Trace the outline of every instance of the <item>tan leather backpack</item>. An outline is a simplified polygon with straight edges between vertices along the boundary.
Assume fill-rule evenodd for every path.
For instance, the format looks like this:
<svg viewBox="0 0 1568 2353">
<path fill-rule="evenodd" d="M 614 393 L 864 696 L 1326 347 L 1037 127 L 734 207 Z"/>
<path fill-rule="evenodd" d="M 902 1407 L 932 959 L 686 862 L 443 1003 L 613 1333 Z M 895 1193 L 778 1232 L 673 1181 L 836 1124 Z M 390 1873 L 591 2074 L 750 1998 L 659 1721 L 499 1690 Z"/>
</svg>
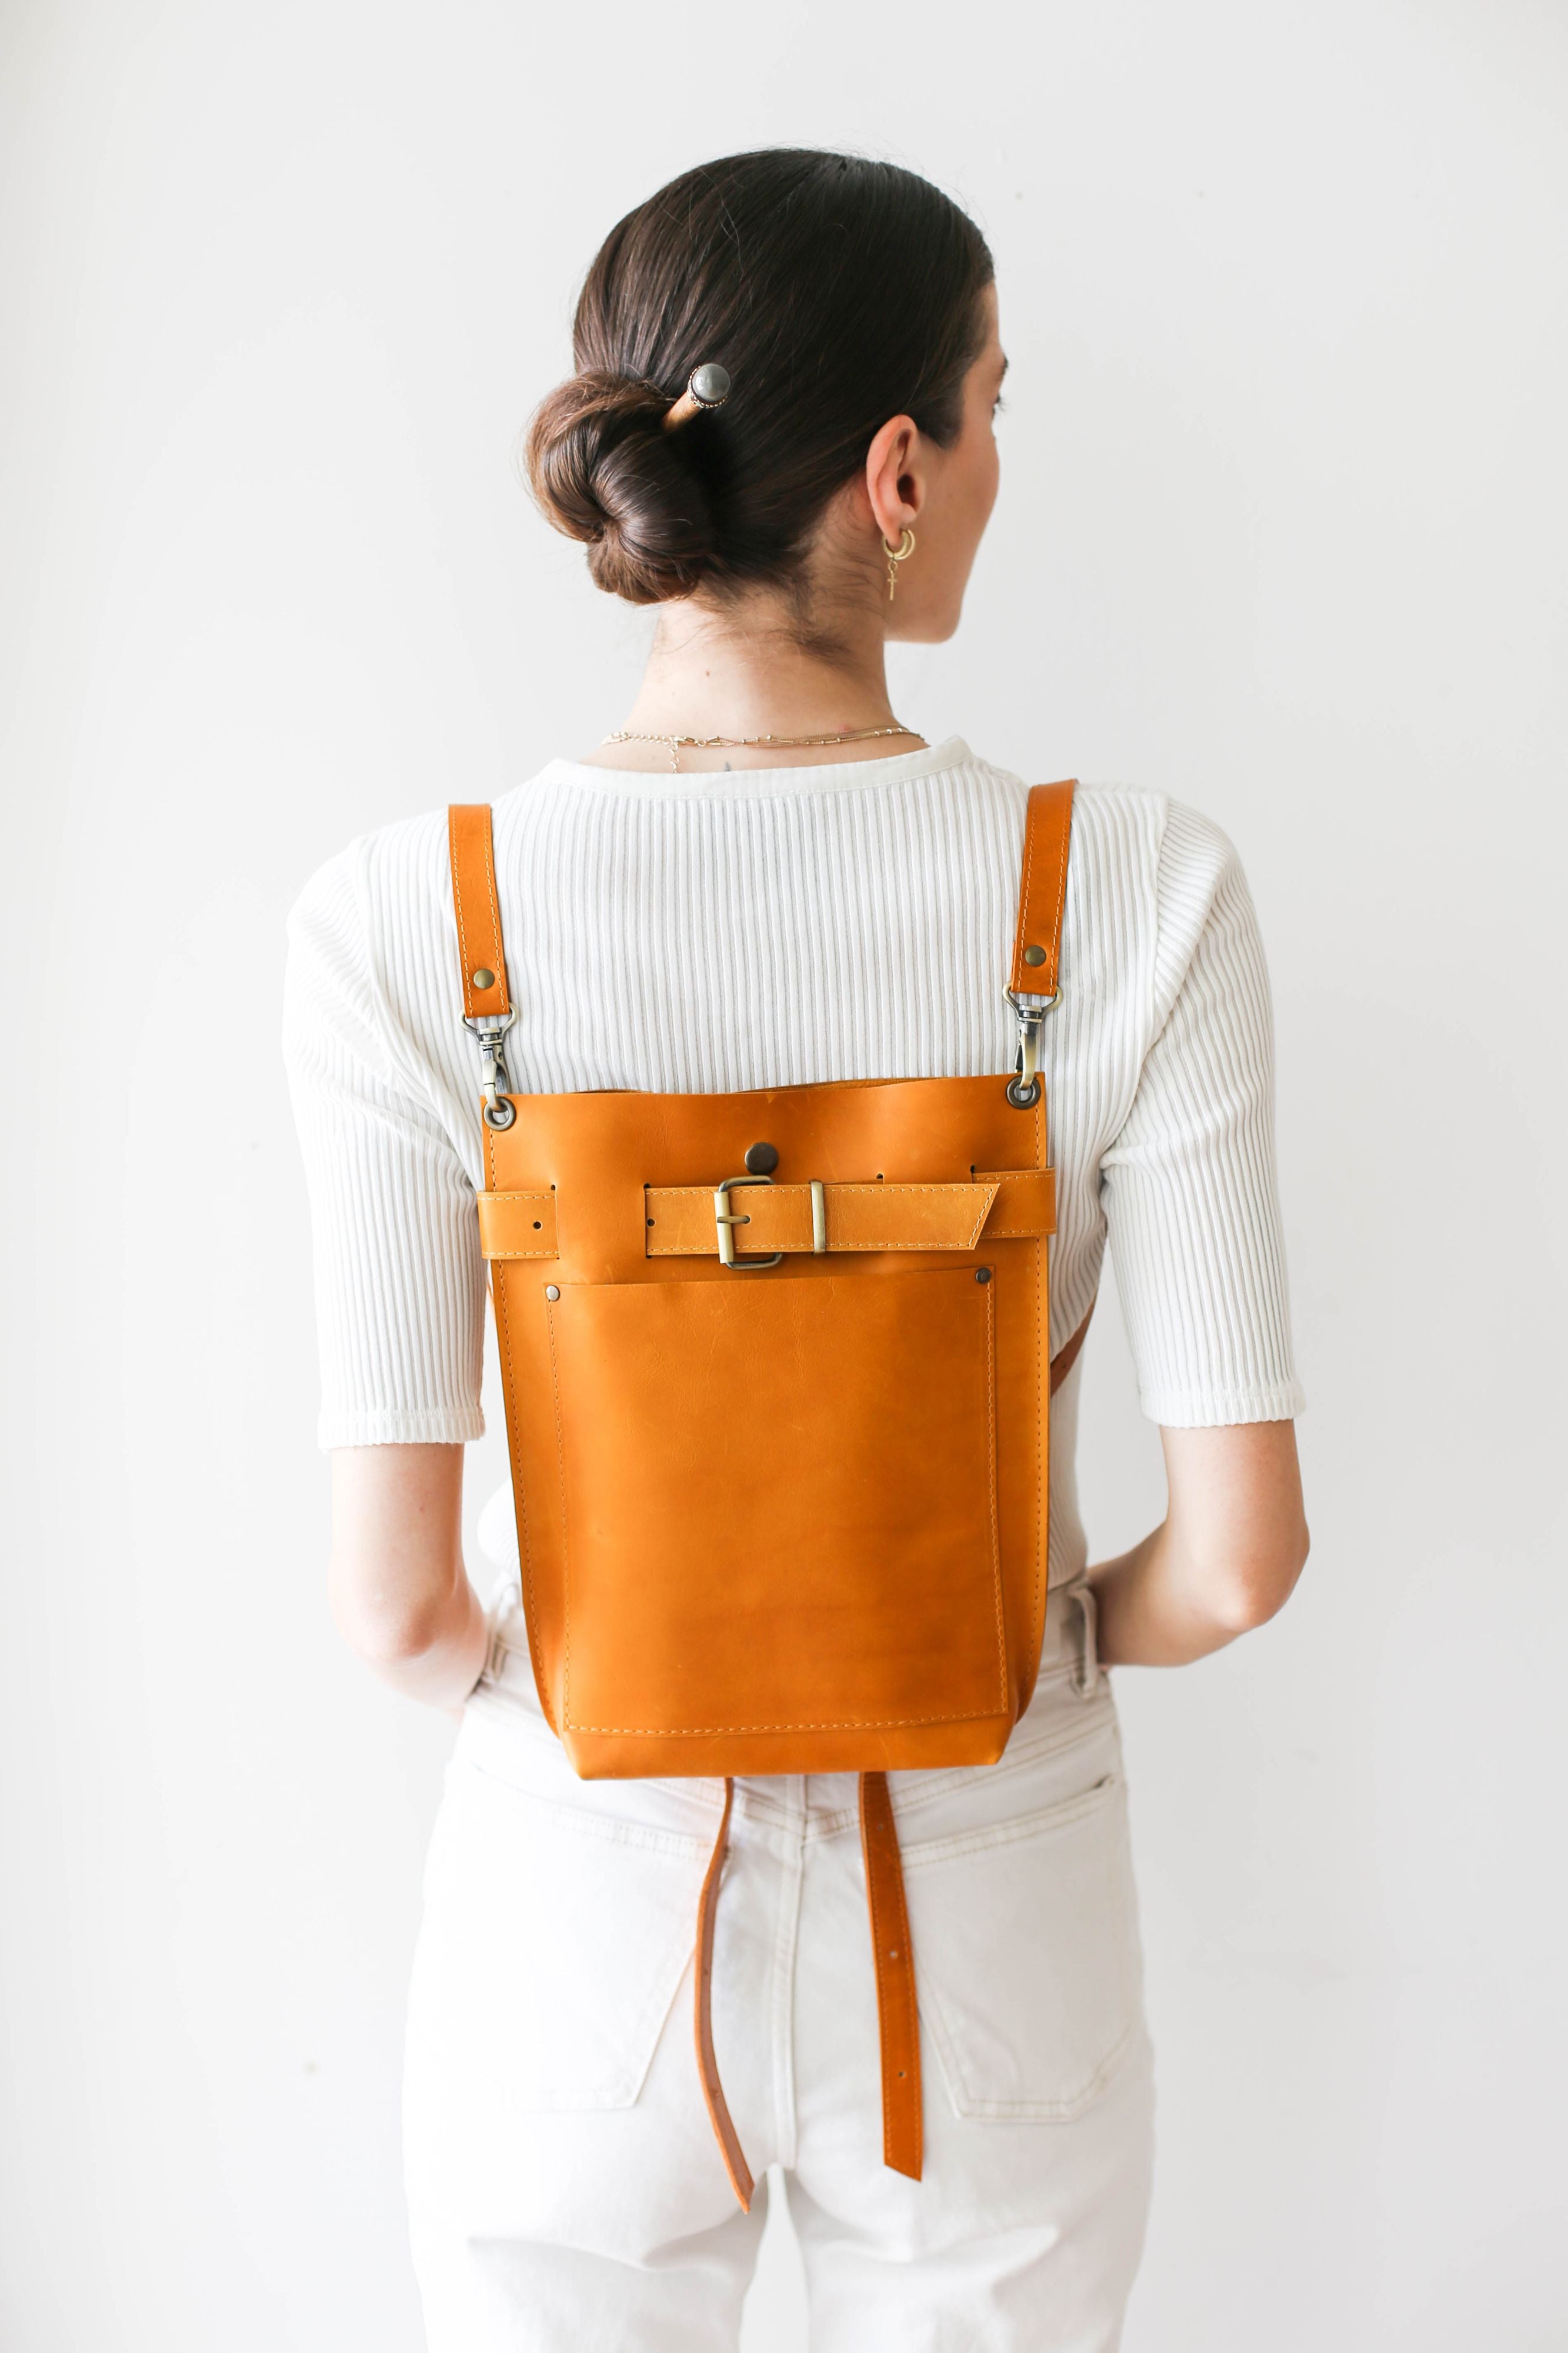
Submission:
<svg viewBox="0 0 1568 2353">
<path fill-rule="evenodd" d="M 1032 1695 L 1047 1600 L 1048 1399 L 1076 1356 L 1088 1319 L 1050 1366 L 1047 1259 L 1056 1200 L 1037 1053 L 1041 1022 L 1055 999 L 1074 787 L 1067 782 L 1030 792 L 1010 996 L 1020 1029 L 1013 1075 L 831 1082 L 710 1095 L 608 1092 L 511 1094 L 503 1041 L 511 1019 L 488 806 L 450 810 L 450 845 L 466 1023 L 481 1043 L 485 1173 L 478 1216 L 496 1314 L 530 1650 L 542 1707 L 582 1777 L 724 1776 L 725 1802 L 697 1921 L 696 2039 L 707 2104 L 737 2197 L 749 2207 L 753 2186 L 720 2084 L 710 2023 L 713 1922 L 736 1776 L 857 1771 L 879 2004 L 886 2164 L 918 2179 L 921 2168 L 921 2100 L 915 1978 L 887 1770 L 994 1762 Z"/>
</svg>

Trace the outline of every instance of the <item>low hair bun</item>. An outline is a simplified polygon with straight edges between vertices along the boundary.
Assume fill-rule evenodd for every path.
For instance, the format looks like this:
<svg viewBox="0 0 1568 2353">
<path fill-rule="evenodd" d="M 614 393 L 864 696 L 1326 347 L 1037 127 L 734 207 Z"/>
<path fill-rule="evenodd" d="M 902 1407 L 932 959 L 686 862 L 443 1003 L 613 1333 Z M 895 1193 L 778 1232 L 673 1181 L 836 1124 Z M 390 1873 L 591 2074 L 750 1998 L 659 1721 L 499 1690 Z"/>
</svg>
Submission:
<svg viewBox="0 0 1568 2353">
<path fill-rule="evenodd" d="M 574 377 L 542 403 L 525 442 L 528 470 L 539 506 L 560 531 L 585 543 L 598 586 L 640 605 L 690 596 L 734 607 L 754 588 L 803 595 L 821 520 L 832 501 L 861 474 L 871 440 L 888 419 L 906 414 L 938 448 L 951 448 L 963 427 L 966 376 L 992 336 L 992 257 L 976 226 L 936 186 L 898 165 L 818 150 L 776 148 L 721 158 L 683 174 L 626 216 L 610 233 L 586 274 L 573 322 Z M 733 378 L 733 394 L 714 401 L 719 378 Z"/>
<path fill-rule="evenodd" d="M 531 491 L 549 521 L 564 534 L 589 545 L 589 568 L 598 586 L 639 605 L 688 596 L 710 569 L 718 549 L 710 501 L 692 464 L 687 436 L 663 429 L 671 397 L 654 383 L 605 371 L 587 370 L 558 387 L 539 406 L 525 442 L 525 462 Z"/>
</svg>

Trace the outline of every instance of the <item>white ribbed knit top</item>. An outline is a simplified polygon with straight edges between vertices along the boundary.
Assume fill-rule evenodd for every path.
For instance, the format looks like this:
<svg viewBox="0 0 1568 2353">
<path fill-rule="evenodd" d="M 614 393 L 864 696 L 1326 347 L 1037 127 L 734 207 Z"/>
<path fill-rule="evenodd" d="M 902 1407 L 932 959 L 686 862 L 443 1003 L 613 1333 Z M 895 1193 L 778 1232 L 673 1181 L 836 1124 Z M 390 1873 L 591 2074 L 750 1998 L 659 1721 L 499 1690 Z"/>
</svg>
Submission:
<svg viewBox="0 0 1568 2353">
<path fill-rule="evenodd" d="M 1026 786 L 953 740 L 915 754 L 840 765 L 680 776 L 619 772 L 557 760 L 493 807 L 498 886 L 515 1021 L 505 1052 L 515 1092 L 621 1088 L 710 1092 L 847 1078 L 1005 1073 L 1016 1046 L 1004 990 L 1017 906 Z M 1274 1176 L 1270 1017 L 1266 970 L 1249 892 L 1229 841 L 1211 822 L 1156 792 L 1089 786 L 1075 797 L 1058 1002 L 1046 1021 L 1041 1059 L 1058 1176 L 1058 1230 L 1051 1250 L 1051 1345 L 1059 1349 L 1090 1306 L 1108 1237 L 1145 1412 L 1161 1423 L 1192 1426 L 1287 1418 L 1298 1411 Z M 323 1389 L 322 1445 L 465 1440 L 479 1435 L 485 1293 L 473 1198 L 481 1168 L 477 1047 L 464 1029 L 444 810 L 363 837 L 318 871 L 291 912 L 285 1046 L 312 1203 Z M 1053 1427 L 1052 1578 L 1072 1574 L 1084 1555 L 1071 1479 L 1077 1376 L 1058 1398 Z"/>
</svg>

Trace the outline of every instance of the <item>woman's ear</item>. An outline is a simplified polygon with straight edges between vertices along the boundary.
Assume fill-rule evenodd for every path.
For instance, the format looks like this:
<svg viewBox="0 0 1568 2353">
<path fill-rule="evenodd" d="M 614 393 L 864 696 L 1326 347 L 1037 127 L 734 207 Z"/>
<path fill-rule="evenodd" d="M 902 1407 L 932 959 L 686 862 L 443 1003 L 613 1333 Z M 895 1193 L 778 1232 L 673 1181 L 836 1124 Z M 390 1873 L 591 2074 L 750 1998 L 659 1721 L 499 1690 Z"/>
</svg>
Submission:
<svg viewBox="0 0 1568 2353">
<path fill-rule="evenodd" d="M 922 439 L 917 426 L 906 414 L 890 418 L 877 433 L 868 449 L 864 480 L 871 514 L 884 540 L 896 547 L 905 529 L 913 527 L 923 505 L 927 488 Z"/>
</svg>

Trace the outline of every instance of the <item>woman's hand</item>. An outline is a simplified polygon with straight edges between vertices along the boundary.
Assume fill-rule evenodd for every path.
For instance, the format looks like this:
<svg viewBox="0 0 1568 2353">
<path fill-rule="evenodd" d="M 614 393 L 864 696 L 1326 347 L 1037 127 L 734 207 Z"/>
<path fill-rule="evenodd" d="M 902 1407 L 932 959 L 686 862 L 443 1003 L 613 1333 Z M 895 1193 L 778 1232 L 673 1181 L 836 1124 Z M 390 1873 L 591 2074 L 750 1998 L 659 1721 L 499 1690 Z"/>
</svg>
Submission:
<svg viewBox="0 0 1568 2353">
<path fill-rule="evenodd" d="M 1290 1597 L 1309 1550 L 1293 1422 L 1275 1421 L 1204 1429 L 1162 1429 L 1170 1503 L 1164 1523 L 1128 1553 L 1089 1572 L 1097 1597 L 1099 1652 L 1103 1663 L 1182 1664 L 1214 1651 L 1273 1616 Z"/>
<path fill-rule="evenodd" d="M 462 1446 L 454 1444 L 395 1444 L 335 1450 L 332 1453 L 332 1535 L 328 1591 L 334 1620 L 350 1647 L 395 1689 L 431 1704 L 455 1710 L 472 1690 L 484 1664 L 488 1633 L 484 1612 L 466 1574 L 461 1547 Z"/>
</svg>

